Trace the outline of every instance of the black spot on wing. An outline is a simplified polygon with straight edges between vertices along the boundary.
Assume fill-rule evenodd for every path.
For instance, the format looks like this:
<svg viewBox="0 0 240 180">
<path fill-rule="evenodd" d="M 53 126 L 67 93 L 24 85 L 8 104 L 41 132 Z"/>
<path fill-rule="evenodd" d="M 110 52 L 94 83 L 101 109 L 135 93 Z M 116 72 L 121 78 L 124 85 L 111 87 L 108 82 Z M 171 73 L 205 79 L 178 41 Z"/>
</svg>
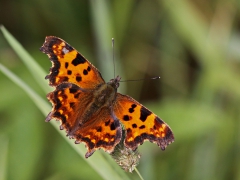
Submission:
<svg viewBox="0 0 240 180">
<path fill-rule="evenodd" d="M 86 59 L 78 53 L 77 54 L 77 55 L 75 59 L 73 61 L 72 59 L 72 63 L 75 67 L 76 66 L 80 64 L 82 64 L 86 62 Z"/>
<path fill-rule="evenodd" d="M 123 118 L 124 121 L 128 121 L 132 119 L 131 116 L 127 115 L 124 115 Z"/>
<path fill-rule="evenodd" d="M 134 108 L 138 105 L 134 104 L 133 104 L 132 104 L 130 109 L 129 107 L 129 112 L 132 113 L 134 112 Z"/>
<path fill-rule="evenodd" d="M 65 67 L 67 70 L 69 63 L 68 62 L 65 62 Z"/>
<path fill-rule="evenodd" d="M 105 126 L 108 126 L 110 122 L 110 118 L 109 120 L 105 122 Z"/>
<path fill-rule="evenodd" d="M 111 130 L 115 130 L 116 128 L 114 122 L 112 122 L 110 128 Z"/>
<path fill-rule="evenodd" d="M 83 79 L 82 78 L 81 76 L 76 76 L 76 81 L 79 82 Z"/>
<path fill-rule="evenodd" d="M 100 126 L 96 128 L 97 132 L 101 132 L 102 131 L 102 127 Z"/>
<path fill-rule="evenodd" d="M 85 75 L 89 74 L 88 73 L 88 72 L 85 68 L 83 71 L 84 76 Z"/>
<path fill-rule="evenodd" d="M 132 124 L 133 129 L 134 128 L 137 128 L 137 124 Z"/>
<path fill-rule="evenodd" d="M 141 115 L 140 114 L 140 119 L 142 122 L 146 122 L 144 121 L 146 120 L 148 116 L 152 114 L 149 110 L 144 107 L 141 107 L 140 111 Z"/>
<path fill-rule="evenodd" d="M 129 107 L 129 112 L 132 113 L 134 112 L 134 109 L 130 108 Z"/>
<path fill-rule="evenodd" d="M 138 128 L 140 129 L 144 129 L 145 127 L 145 125 L 143 125 Z"/>
</svg>

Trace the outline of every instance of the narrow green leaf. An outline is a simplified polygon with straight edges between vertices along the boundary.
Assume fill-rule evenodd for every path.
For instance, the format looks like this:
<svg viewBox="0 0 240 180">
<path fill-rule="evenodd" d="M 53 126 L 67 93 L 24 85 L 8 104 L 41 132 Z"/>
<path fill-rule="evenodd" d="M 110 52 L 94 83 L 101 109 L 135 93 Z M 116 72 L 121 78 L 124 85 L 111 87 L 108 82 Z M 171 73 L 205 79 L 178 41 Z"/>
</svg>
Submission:
<svg viewBox="0 0 240 180">
<path fill-rule="evenodd" d="M 4 26 L 1 26 L 0 28 L 3 34 L 7 41 L 14 50 L 16 53 L 24 63 L 31 73 L 35 79 L 39 84 L 42 88 L 44 90 L 47 92 L 51 89 L 49 88 L 51 87 L 47 86 L 47 82 L 43 79 L 45 78 L 38 78 L 41 77 L 45 77 L 47 73 L 41 68 L 41 67 L 34 59 L 22 46 L 7 30 Z"/>
<path fill-rule="evenodd" d="M 16 84 L 24 90 L 30 97 L 36 105 L 41 111 L 43 114 L 47 114 L 50 108 L 49 104 L 45 101 L 37 94 L 25 83 L 19 78 L 4 66 L 1 63 L 0 66 L 0 71 L 1 71 L 10 79 Z"/>
</svg>

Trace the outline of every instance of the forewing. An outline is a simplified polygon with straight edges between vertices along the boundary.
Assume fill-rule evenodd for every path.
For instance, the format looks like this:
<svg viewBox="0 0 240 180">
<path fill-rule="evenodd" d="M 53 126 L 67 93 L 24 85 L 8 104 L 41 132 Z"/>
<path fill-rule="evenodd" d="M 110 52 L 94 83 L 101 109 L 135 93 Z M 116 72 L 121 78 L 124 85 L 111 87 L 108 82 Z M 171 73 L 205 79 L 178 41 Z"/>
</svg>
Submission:
<svg viewBox="0 0 240 180">
<path fill-rule="evenodd" d="M 99 71 L 85 58 L 71 46 L 63 40 L 57 37 L 51 36 L 47 36 L 43 45 L 40 49 L 42 52 L 48 55 L 52 63 L 52 66 L 50 70 L 50 74 L 46 76 L 46 79 L 49 79 L 49 84 L 52 86 L 56 86 L 62 83 L 67 82 L 73 83 L 77 85 L 82 88 L 87 88 L 92 89 L 98 85 L 104 83 L 104 81 Z"/>
</svg>

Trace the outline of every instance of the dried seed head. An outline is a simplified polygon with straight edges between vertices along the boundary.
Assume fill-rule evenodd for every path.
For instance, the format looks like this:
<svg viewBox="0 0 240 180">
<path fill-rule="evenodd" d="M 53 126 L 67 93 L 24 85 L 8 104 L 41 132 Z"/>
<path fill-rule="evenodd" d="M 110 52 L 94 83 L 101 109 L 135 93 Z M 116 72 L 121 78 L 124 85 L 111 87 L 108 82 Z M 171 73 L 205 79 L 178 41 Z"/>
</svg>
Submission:
<svg viewBox="0 0 240 180">
<path fill-rule="evenodd" d="M 115 147 L 114 151 L 110 154 L 112 157 L 120 167 L 126 171 L 131 172 L 133 171 L 135 167 L 139 164 L 140 159 L 140 155 L 137 149 L 133 151 L 133 150 L 124 146 L 124 141 L 125 137 L 123 135 L 121 142 Z M 123 134 L 125 134 L 124 130 L 123 129 Z"/>
</svg>

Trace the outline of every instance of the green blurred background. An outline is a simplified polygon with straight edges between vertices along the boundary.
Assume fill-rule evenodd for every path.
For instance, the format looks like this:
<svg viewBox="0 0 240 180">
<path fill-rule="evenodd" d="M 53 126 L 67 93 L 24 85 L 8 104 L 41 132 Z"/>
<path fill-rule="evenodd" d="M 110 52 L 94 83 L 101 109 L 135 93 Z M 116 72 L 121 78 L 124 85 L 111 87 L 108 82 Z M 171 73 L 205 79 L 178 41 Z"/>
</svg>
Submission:
<svg viewBox="0 0 240 180">
<path fill-rule="evenodd" d="M 121 83 L 120 92 L 131 96 L 146 106 L 169 124 L 175 135 L 175 142 L 162 152 L 155 144 L 147 142 L 138 148 L 142 156 L 138 169 L 145 179 L 153 180 L 157 179 L 166 180 L 174 179 L 205 180 L 240 179 L 240 21 L 240 2 L 236 0 L 194 0 L 155 0 L 151 1 L 141 0 L 86 1 L 28 0 L 9 1 L 0 0 L 0 23 L 20 42 L 42 67 L 47 75 L 51 64 L 46 55 L 42 54 L 39 50 L 44 41 L 45 36 L 52 35 L 62 38 L 78 50 L 98 68 L 106 81 L 114 77 L 113 72 L 111 38 L 115 37 L 115 44 L 116 74 L 121 76 L 123 80 L 147 78 L 161 76 L 161 80 L 149 80 Z M 103 179 L 82 157 L 77 154 L 50 124 L 44 122 L 45 117 L 35 105 L 26 93 L 0 72 L 0 179 L 46 179 L 50 180 L 61 179 Z M 22 62 L 1 34 L 0 39 L 0 62 L 6 66 L 23 80 L 45 99 L 46 94 L 38 85 Z M 132 179 L 139 179 L 135 172 L 127 175 Z M 100 151 L 95 153 L 104 153 Z"/>
</svg>

